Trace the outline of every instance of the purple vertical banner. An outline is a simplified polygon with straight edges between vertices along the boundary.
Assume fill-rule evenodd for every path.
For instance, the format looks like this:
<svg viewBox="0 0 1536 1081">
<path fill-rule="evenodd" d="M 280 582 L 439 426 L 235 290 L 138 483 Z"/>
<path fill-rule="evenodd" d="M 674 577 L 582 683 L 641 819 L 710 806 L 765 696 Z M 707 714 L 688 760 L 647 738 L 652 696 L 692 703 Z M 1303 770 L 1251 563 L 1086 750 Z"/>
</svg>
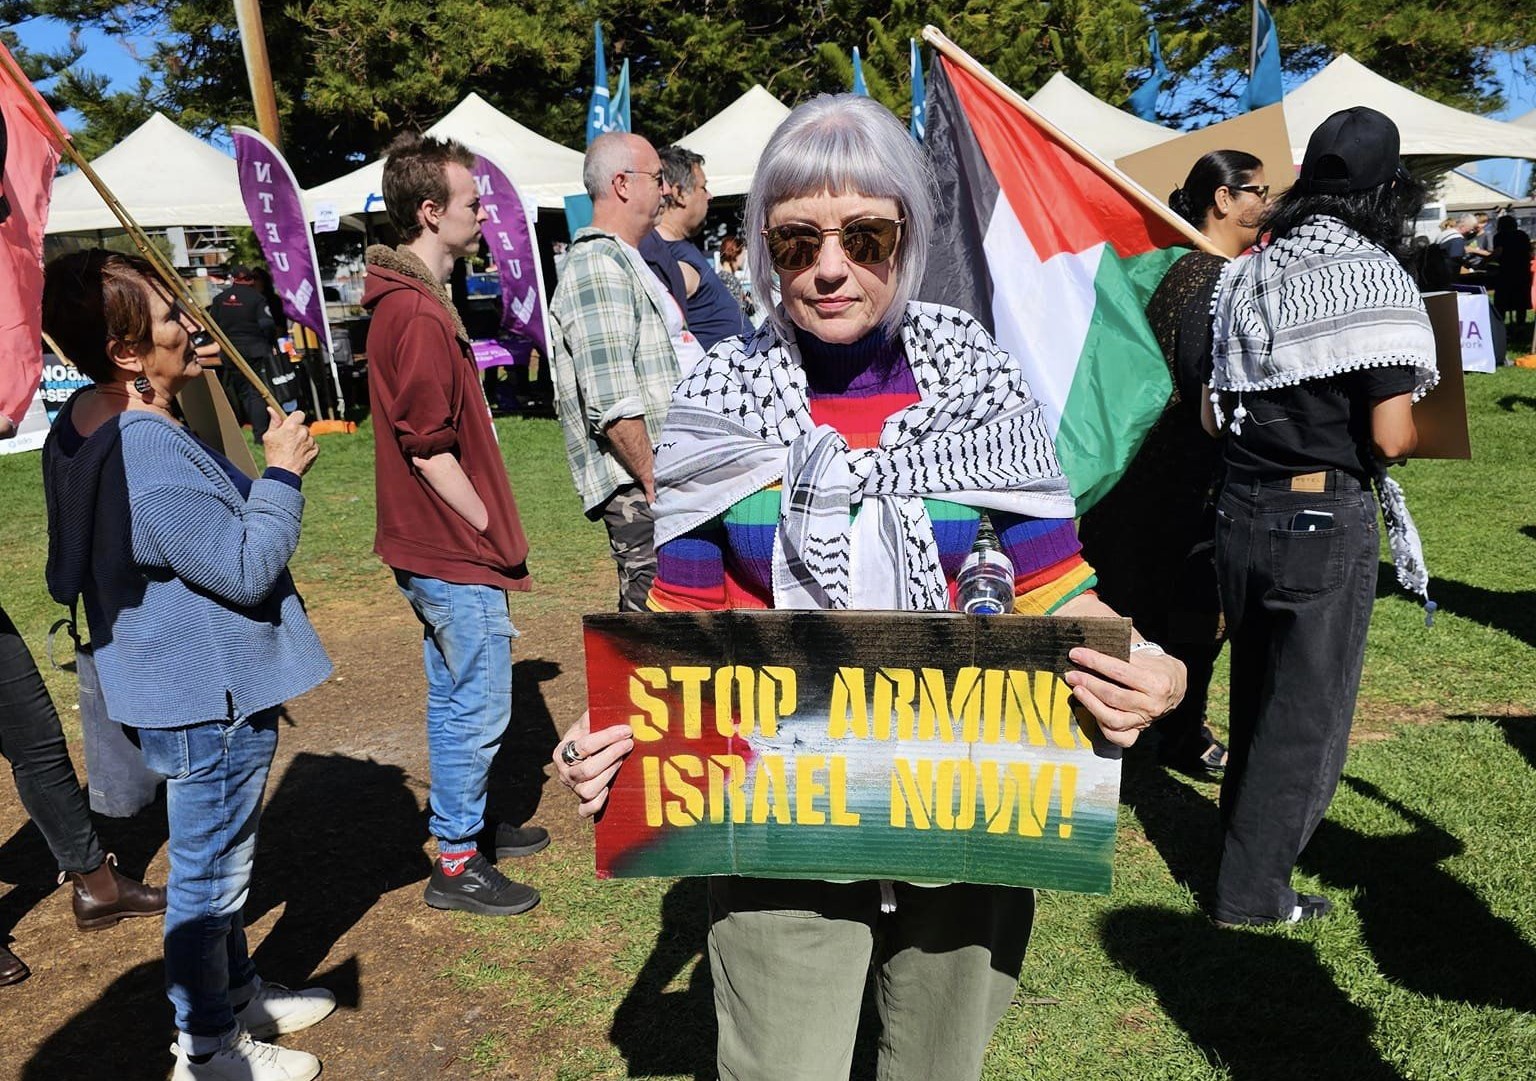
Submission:
<svg viewBox="0 0 1536 1081">
<path fill-rule="evenodd" d="M 257 131 L 239 126 L 232 128 L 242 198 L 273 279 L 274 287 L 283 300 L 287 317 L 317 333 L 330 356 L 333 348 L 326 315 L 319 266 L 298 184 L 281 153 Z"/>
<path fill-rule="evenodd" d="M 482 225 L 482 232 L 498 272 L 503 306 L 502 329 L 509 334 L 531 340 L 546 360 L 549 356 L 541 266 L 524 204 L 507 174 L 485 155 L 479 154 L 475 169 L 475 179 L 481 202 L 487 216 Z"/>
</svg>

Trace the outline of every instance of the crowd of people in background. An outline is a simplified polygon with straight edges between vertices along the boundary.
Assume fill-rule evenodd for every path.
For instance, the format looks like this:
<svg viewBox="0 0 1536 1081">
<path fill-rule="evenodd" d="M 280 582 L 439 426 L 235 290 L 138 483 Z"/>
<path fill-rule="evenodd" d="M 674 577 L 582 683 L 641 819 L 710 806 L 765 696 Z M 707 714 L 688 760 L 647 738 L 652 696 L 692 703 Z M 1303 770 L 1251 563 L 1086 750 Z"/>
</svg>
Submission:
<svg viewBox="0 0 1536 1081">
<path fill-rule="evenodd" d="M 936 191 L 923 152 L 889 111 L 867 97 L 837 94 L 795 108 L 765 148 L 746 204 L 744 234 L 722 238 L 718 271 L 694 243 L 710 206 L 706 160 L 625 132 L 595 138 L 583 164 L 593 221 L 571 238 L 550 303 L 553 382 L 568 463 L 585 515 L 608 532 L 622 612 L 794 608 L 947 610 L 960 562 L 986 527 L 1014 563 L 1014 612 L 1046 616 L 1131 615 L 1129 661 L 1077 647 L 1066 679 L 1085 719 L 1122 747 L 1150 728 L 1167 765 L 1219 783 L 1223 838 L 1210 914 L 1222 926 L 1291 923 L 1327 916 L 1329 899 L 1293 890 L 1291 872 L 1340 781 L 1375 589 L 1379 499 L 1402 581 L 1421 590 L 1426 574 L 1390 466 L 1415 448 L 1411 405 L 1436 379 L 1428 317 L 1398 250 L 1424 190 L 1401 166 L 1393 122 L 1365 107 L 1335 113 L 1312 135 L 1297 182 L 1277 199 L 1259 158 L 1221 150 L 1199 159 L 1169 201 L 1210 243 L 1176 262 L 1146 309 L 1173 383 L 1169 404 L 1124 483 L 1080 522 L 1022 361 L 999 347 L 972 314 L 916 299 L 936 222 Z M 165 983 L 176 1014 L 173 1078 L 306 1081 L 320 1071 L 315 1056 L 267 1041 L 321 1021 L 336 1005 L 329 993 L 263 983 L 249 957 L 241 918 L 282 704 L 325 680 L 331 668 L 287 570 L 304 518 L 303 480 L 318 453 L 301 412 L 285 417 L 238 389 L 266 455 L 254 481 L 182 424 L 173 399 L 216 353 L 140 259 L 92 250 L 49 265 L 44 324 L 91 380 L 60 412 L 43 455 L 50 530 L 48 589 L 59 603 L 83 607 L 108 708 L 166 784 L 171 873 L 164 891 L 123 878 L 95 839 L 54 711 L 24 645 L 0 612 L 0 745 L 73 893 L 81 928 L 165 912 Z M 530 910 L 541 898 L 496 866 L 549 844 L 544 828 L 486 818 L 488 772 L 511 718 L 513 625 L 508 597 L 529 588 L 529 551 L 464 324 L 447 287 L 456 262 L 478 250 L 483 213 L 464 146 L 409 133 L 389 149 L 382 192 L 399 244 L 368 249 L 369 369 L 377 497 L 375 548 L 421 627 L 433 864 L 424 904 L 503 918 Z M 711 878 L 709 948 L 722 1077 L 846 1078 L 869 972 L 877 978 L 882 1078 L 972 1078 L 1015 991 L 1035 912 L 1031 890 L 996 886 Z M 600 813 L 634 740 L 624 724 L 593 731 L 584 715 L 561 738 L 551 765 L 585 817 Z M 1497 304 L 1529 294 L 1530 241 L 1505 217 L 1482 252 L 1469 217 L 1434 244 L 1452 266 L 1482 254 L 1512 269 Z M 277 321 L 254 276 L 242 267 L 211 310 L 238 347 L 269 351 Z M 1206 722 L 1207 692 L 1223 641 L 1231 643 L 1231 708 L 1225 745 Z M 25 965 L 0 948 L 0 984 L 26 978 Z"/>
</svg>

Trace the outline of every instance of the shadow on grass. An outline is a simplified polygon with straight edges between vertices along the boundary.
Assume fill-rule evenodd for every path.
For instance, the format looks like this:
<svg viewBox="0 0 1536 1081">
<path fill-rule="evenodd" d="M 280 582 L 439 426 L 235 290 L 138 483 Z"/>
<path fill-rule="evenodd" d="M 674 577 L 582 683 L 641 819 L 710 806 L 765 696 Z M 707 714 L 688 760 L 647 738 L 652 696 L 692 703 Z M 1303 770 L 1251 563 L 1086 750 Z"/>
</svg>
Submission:
<svg viewBox="0 0 1536 1081">
<path fill-rule="evenodd" d="M 0 847 L 0 882 L 15 883 L 14 887 L 0 897 L 0 942 L 38 904 L 58 889 L 60 895 L 57 902 L 68 907 L 70 890 L 57 885 L 57 865 L 40 831 L 29 819 Z M 91 816 L 103 851 L 113 853 L 123 875 L 143 881 L 146 868 L 166 839 L 166 811 L 163 787 L 153 802 L 131 818 L 110 818 L 95 814 Z"/>
<path fill-rule="evenodd" d="M 490 768 L 487 810 L 488 831 L 499 821 L 521 826 L 534 815 L 549 779 L 545 771 L 563 729 L 576 719 L 567 717 L 564 725 L 557 727 L 544 696 L 543 686 L 561 675 L 561 664 L 540 657 L 515 662 L 513 669 L 513 703 L 510 724 Z M 492 836 L 482 839 L 482 847 L 487 840 L 495 842 Z"/>
<path fill-rule="evenodd" d="M 1232 931 L 1218 928 L 1201 915 L 1139 905 L 1110 912 L 1100 922 L 1100 939 L 1112 962 L 1153 990 L 1168 1016 L 1183 1029 L 1215 1067 L 1224 1067 L 1232 1081 L 1290 1081 L 1304 1077 L 1348 1078 L 1352 1081 L 1397 1081 L 1401 1076 L 1381 1059 L 1370 1041 L 1374 1023 L 1369 1013 L 1349 1000 L 1306 942 L 1270 931 Z"/>
<path fill-rule="evenodd" d="M 263 978 L 291 986 L 322 985 L 334 992 L 342 1006 L 357 1007 L 360 995 L 355 958 L 346 960 L 318 979 L 312 979 L 337 941 L 368 913 L 384 893 L 427 879 L 431 865 L 421 849 L 426 839 L 425 823 L 402 767 L 338 754 L 302 753 L 295 756 L 267 801 L 262 816 L 251 891 L 244 915 L 248 926 L 282 904 L 283 912 L 252 955 Z"/>
<path fill-rule="evenodd" d="M 358 964 L 352 956 L 315 979 L 311 978 L 342 935 L 352 928 L 386 892 L 425 879 L 431 868 L 422 851 L 426 826 L 401 767 L 340 755 L 297 754 L 268 798 L 261 820 L 251 893 L 244 912 L 248 925 L 282 904 L 283 912 L 253 954 L 262 976 L 292 986 L 320 985 L 329 988 L 344 1006 L 356 1007 L 360 999 Z M 162 1081 L 172 1064 L 166 1049 L 174 1038 L 174 1020 L 164 989 L 164 966 L 159 959 L 136 966 L 117 979 L 98 999 L 66 1021 L 42 1045 L 22 1073 L 24 1081 L 109 1077 L 122 1081 Z M 164 803 L 154 815 L 164 837 Z"/>
<path fill-rule="evenodd" d="M 1448 714 L 1446 719 L 1451 721 L 1489 723 L 1499 728 L 1509 746 L 1520 754 L 1532 769 L 1536 769 L 1536 715 L 1500 717 L 1489 717 L 1484 714 Z"/>
<path fill-rule="evenodd" d="M 159 959 L 134 966 L 114 981 L 97 1001 L 54 1032 L 20 1071 L 21 1081 L 58 1081 L 65 1078 L 111 1078 L 115 1081 L 165 1081 L 173 1061 L 167 1047 L 175 1039 L 173 1013 L 164 991 L 164 965 Z"/>
<path fill-rule="evenodd" d="M 712 983 L 705 953 L 709 921 L 705 878 L 687 878 L 677 881 L 664 896 L 661 908 L 661 925 L 651 953 L 616 1012 L 609 1033 L 610 1040 L 627 1061 L 629 1077 L 682 1074 L 703 1081 L 715 1078 L 715 1026 Z M 686 989 L 667 991 L 667 986 L 691 966 L 693 970 Z"/>
<path fill-rule="evenodd" d="M 1503 411 L 1513 413 L 1518 406 L 1536 411 L 1536 397 L 1524 395 L 1507 395 L 1498 399 L 1496 405 Z"/>
<path fill-rule="evenodd" d="M 1409 824 L 1410 832 L 1369 836 L 1325 819 L 1302 856 L 1300 865 L 1334 887 L 1359 890 L 1354 905 L 1362 925 L 1362 935 L 1382 974 L 1394 983 L 1424 996 L 1536 1013 L 1536 951 L 1514 926 L 1491 911 L 1474 890 L 1441 868 L 1440 863 L 1463 852 L 1462 841 L 1369 782 L 1347 776 L 1343 783 L 1361 795 L 1384 806 Z"/>
<path fill-rule="evenodd" d="M 1121 802 L 1135 811 L 1147 837 L 1166 864 L 1173 879 L 1190 890 L 1197 902 L 1207 909 L 1213 901 L 1218 863 L 1222 845 L 1222 831 L 1217 803 L 1201 794 L 1191 783 L 1175 778 L 1149 754 L 1131 753 L 1122 760 Z"/>
<path fill-rule="evenodd" d="M 1504 631 L 1530 646 L 1536 647 L 1536 590 L 1503 591 L 1490 589 L 1432 575 L 1429 587 L 1431 599 L 1435 601 L 1440 611 L 1451 613 L 1496 630 Z M 1382 562 L 1379 567 L 1376 597 L 1403 595 L 1397 582 L 1395 569 L 1391 563 Z"/>
</svg>

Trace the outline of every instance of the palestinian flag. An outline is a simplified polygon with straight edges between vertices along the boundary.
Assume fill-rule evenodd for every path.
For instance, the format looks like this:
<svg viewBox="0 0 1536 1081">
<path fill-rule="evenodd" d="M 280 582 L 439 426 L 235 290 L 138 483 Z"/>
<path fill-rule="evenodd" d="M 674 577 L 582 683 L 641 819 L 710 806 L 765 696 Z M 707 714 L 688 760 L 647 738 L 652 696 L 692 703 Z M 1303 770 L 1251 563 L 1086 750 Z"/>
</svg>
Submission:
<svg viewBox="0 0 1536 1081">
<path fill-rule="evenodd" d="M 1080 515 L 1107 493 L 1128 465 L 1171 393 L 1170 373 L 1144 315 L 1145 304 L 1170 264 L 1187 252 L 1187 240 L 1144 202 L 1124 193 L 1082 160 L 1087 152 L 1059 141 L 975 75 L 940 55 L 929 84 L 926 145 L 938 179 L 940 214 L 922 293 L 924 300 L 952 305 L 975 315 L 1022 365 L 1034 396 L 1041 401 Z"/>
</svg>

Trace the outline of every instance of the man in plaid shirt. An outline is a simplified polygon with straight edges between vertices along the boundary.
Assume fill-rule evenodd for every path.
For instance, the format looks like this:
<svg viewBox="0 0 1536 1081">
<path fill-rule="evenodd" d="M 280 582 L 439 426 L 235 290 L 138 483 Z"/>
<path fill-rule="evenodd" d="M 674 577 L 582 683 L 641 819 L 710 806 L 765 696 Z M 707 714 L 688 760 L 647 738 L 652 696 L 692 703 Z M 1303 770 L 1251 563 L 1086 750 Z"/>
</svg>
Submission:
<svg viewBox="0 0 1536 1081">
<path fill-rule="evenodd" d="M 618 571 L 620 610 L 643 610 L 657 566 L 653 541 L 653 447 L 660 434 L 680 371 L 668 327 L 665 288 L 642 260 L 636 246 L 656 226 L 665 192 L 659 156 L 648 141 L 630 133 L 613 132 L 597 137 L 586 152 L 583 180 L 593 204 L 592 225 L 576 232 L 551 301 L 553 378 L 571 472 L 588 517 L 605 522 Z"/>
</svg>

